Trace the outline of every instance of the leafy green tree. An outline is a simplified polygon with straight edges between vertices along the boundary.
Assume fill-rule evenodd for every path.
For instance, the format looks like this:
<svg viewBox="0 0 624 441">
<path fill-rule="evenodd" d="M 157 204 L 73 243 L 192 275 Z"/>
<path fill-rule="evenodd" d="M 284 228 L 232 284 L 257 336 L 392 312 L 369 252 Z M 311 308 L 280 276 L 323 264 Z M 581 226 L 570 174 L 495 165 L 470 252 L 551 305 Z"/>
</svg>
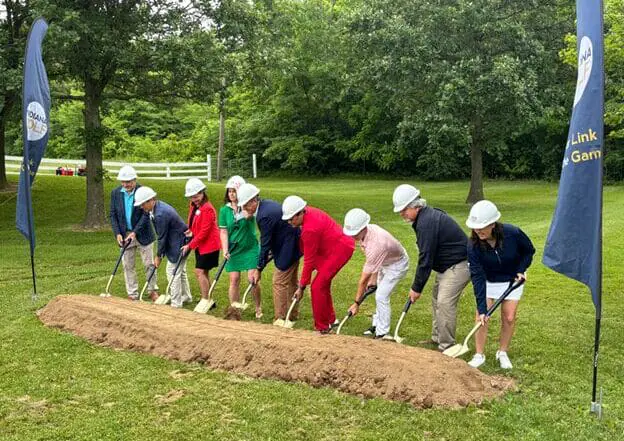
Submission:
<svg viewBox="0 0 624 441">
<path fill-rule="evenodd" d="M 415 159 L 416 165 L 429 164 L 432 169 L 441 168 L 446 175 L 458 173 L 449 164 L 461 164 L 461 158 L 469 158 L 471 182 L 467 203 L 483 199 L 483 154 L 487 153 L 495 157 L 505 150 L 507 141 L 535 123 L 542 106 L 540 93 L 541 75 L 548 52 L 530 25 L 539 11 L 520 3 L 500 0 L 409 2 L 370 0 L 357 13 L 353 24 L 359 54 L 369 53 L 370 65 L 362 65 L 358 82 L 367 81 L 367 86 L 381 97 L 373 100 L 374 105 L 387 109 L 390 115 L 400 115 L 390 160 Z M 381 155 L 378 160 L 382 168 L 388 159 Z M 418 152 L 418 158 L 411 157 L 409 152 Z"/>
<path fill-rule="evenodd" d="M 43 9 L 56 25 L 50 29 L 49 44 L 55 47 L 56 63 L 67 78 L 81 83 L 84 94 L 75 98 L 84 101 L 84 130 L 87 171 L 87 202 L 84 226 L 97 227 L 105 224 L 104 213 L 102 154 L 106 131 L 102 124 L 101 108 L 106 98 L 152 97 L 156 99 L 169 100 L 209 91 L 213 83 L 203 74 L 212 67 L 209 54 L 212 48 L 210 34 L 201 30 L 199 17 L 192 4 L 187 5 L 173 0 L 161 0 L 79 1 L 59 0 L 47 4 Z"/>
<path fill-rule="evenodd" d="M 30 17 L 29 1 L 9 0 L 1 0 L 0 5 L 0 190 L 8 186 L 6 175 L 5 157 L 6 128 L 9 121 L 17 121 L 19 117 L 16 107 L 20 100 L 22 76 L 23 53 L 28 31 L 28 21 Z"/>
</svg>

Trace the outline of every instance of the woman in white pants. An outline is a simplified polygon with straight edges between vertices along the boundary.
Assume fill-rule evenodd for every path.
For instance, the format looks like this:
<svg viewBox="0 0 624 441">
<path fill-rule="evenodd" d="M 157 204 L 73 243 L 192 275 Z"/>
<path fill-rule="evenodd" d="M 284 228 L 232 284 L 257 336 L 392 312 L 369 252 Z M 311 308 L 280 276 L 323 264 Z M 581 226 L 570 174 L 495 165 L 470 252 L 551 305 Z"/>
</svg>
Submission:
<svg viewBox="0 0 624 441">
<path fill-rule="evenodd" d="M 469 365 L 476 368 L 486 363 L 485 348 L 488 325 L 487 308 L 491 307 L 514 280 L 526 280 L 526 271 L 531 263 L 535 250 L 531 241 L 525 233 L 514 225 L 497 222 L 502 215 L 491 201 L 483 200 L 476 203 L 472 208 L 466 224 L 472 231 L 468 247 L 468 258 L 471 276 L 477 304 L 476 321 L 482 324 L 476 335 L 476 352 Z M 522 295 L 524 284 L 511 293 L 501 304 L 501 330 L 499 346 L 496 356 L 502 369 L 509 369 L 513 367 L 507 353 L 514 331 L 518 303 Z"/>
<path fill-rule="evenodd" d="M 358 302 L 367 288 L 373 285 L 378 286 L 375 293 L 376 303 L 376 312 L 373 316 L 372 326 L 363 333 L 367 335 L 371 335 L 375 338 L 382 338 L 390 332 L 391 314 L 390 296 L 395 287 L 407 274 L 409 267 L 409 258 L 403 246 L 387 231 L 375 224 L 370 224 L 370 216 L 362 209 L 356 208 L 351 210 L 346 214 L 343 230 L 346 235 L 354 237 L 359 243 L 366 257 L 366 261 L 360 278 L 354 304 L 348 310 L 355 316 L 359 310 Z"/>
</svg>

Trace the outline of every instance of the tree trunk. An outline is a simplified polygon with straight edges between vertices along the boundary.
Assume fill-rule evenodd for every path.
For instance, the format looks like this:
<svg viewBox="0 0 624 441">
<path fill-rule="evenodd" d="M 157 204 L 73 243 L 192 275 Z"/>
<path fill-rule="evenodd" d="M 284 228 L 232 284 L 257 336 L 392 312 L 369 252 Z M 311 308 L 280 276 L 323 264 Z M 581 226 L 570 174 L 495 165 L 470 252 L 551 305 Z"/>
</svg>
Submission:
<svg viewBox="0 0 624 441">
<path fill-rule="evenodd" d="M 466 203 L 473 204 L 480 200 L 484 199 L 483 182 L 482 146 L 479 140 L 474 138 L 471 147 L 471 180 L 469 193 L 466 200 Z"/>
<path fill-rule="evenodd" d="M 101 90 L 95 80 L 87 76 L 85 79 L 85 96 L 84 119 L 86 154 L 86 166 L 87 170 L 86 177 L 87 184 L 86 207 L 86 213 L 83 225 L 88 228 L 98 228 L 106 226 L 104 204 L 104 195 L 102 157 L 103 131 L 101 125 L 99 109 L 101 101 Z"/>
<path fill-rule="evenodd" d="M 219 135 L 218 146 L 217 161 L 216 180 L 220 182 L 223 177 L 223 165 L 224 149 L 225 127 L 225 111 L 226 113 L 225 104 L 226 93 L 225 86 L 225 79 L 222 83 L 222 88 L 220 93 L 219 110 Z"/>
<path fill-rule="evenodd" d="M 5 130 L 6 126 L 4 113 L 0 113 L 0 190 L 4 189 L 8 187 L 8 183 L 6 175 L 5 154 Z"/>
</svg>

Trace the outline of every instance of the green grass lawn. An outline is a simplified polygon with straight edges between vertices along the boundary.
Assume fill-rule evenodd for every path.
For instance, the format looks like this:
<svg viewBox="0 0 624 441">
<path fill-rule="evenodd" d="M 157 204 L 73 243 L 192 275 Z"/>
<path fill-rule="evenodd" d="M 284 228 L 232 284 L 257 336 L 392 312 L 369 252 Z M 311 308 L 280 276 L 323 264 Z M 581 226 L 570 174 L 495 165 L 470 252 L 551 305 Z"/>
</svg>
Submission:
<svg viewBox="0 0 624 441">
<path fill-rule="evenodd" d="M 624 338 L 624 307 L 621 298 L 624 251 L 624 187 L 605 187 L 603 331 L 599 381 L 605 390 L 605 416 L 601 421 L 588 414 L 591 386 L 594 309 L 587 288 L 545 268 L 540 260 L 556 197 L 556 185 L 536 182 L 487 182 L 485 194 L 499 206 L 505 221 L 519 225 L 533 240 L 537 251 L 519 312 L 519 323 L 510 353 L 519 390 L 499 400 L 461 410 L 417 410 L 407 405 L 378 399 L 365 400 L 328 389 L 314 389 L 305 385 L 251 379 L 137 353 L 125 352 L 94 346 L 76 337 L 43 327 L 34 312 L 58 294 L 102 293 L 119 251 L 110 232 L 76 232 L 71 228 L 83 219 L 85 200 L 84 179 L 64 177 L 38 177 L 34 189 L 37 243 L 36 258 L 40 298 L 32 304 L 28 244 L 14 227 L 15 199 L 9 194 L 0 194 L 0 440 L 325 440 L 545 440 L 575 440 L 624 439 L 624 395 L 622 342 Z M 417 256 L 413 229 L 392 212 L 391 193 L 399 181 L 362 179 L 257 180 L 263 196 L 280 201 L 293 192 L 333 215 L 340 223 L 348 209 L 358 206 L 370 212 L 372 219 L 399 238 L 411 255 L 411 272 L 393 296 L 393 325 L 397 319 L 409 289 Z M 429 204 L 446 210 L 463 225 L 469 208 L 464 204 L 468 183 L 417 183 Z M 430 283 L 421 299 L 411 310 L 400 332 L 410 345 L 430 336 Z M 351 302 L 363 260 L 360 250 L 334 281 L 334 298 L 337 314 L 342 317 Z M 159 193 L 159 197 L 186 215 L 186 202 L 183 196 L 184 182 L 145 181 Z M 458 336 L 462 339 L 471 328 L 475 305 L 471 287 L 461 300 Z M 368 325 L 374 302 L 370 299 L 359 314 L 342 329 L 344 333 L 359 335 Z M 488 344 L 486 373 L 502 374 L 494 362 L 499 322 L 496 318 Z M 271 322 L 270 273 L 263 275 L 266 326 Z M 298 327 L 312 329 L 309 297 L 305 298 Z M 224 279 L 217 287 L 218 315 L 223 315 L 226 293 Z M 210 198 L 220 206 L 224 191 L 222 184 L 210 184 Z M 113 293 L 124 295 L 123 275 L 120 271 L 113 285 Z M 190 274 L 193 293 L 199 292 L 194 277 Z M 252 307 L 245 312 L 245 319 L 252 319 Z M 106 183 L 107 194 L 115 183 Z"/>
</svg>

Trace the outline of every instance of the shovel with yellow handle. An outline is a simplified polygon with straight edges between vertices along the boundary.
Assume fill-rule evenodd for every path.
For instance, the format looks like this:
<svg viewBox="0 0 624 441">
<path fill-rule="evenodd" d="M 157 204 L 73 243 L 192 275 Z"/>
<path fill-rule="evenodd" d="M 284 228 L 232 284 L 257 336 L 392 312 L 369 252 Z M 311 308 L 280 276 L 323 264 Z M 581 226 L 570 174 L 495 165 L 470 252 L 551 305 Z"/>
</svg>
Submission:
<svg viewBox="0 0 624 441">
<path fill-rule="evenodd" d="M 171 286 L 177 274 L 179 269 L 183 262 L 186 263 L 186 256 L 181 251 L 178 259 L 174 268 L 173 273 L 169 281 L 164 295 L 162 293 L 153 303 L 159 305 L 164 305 L 168 304 L 171 300 L 171 294 L 170 292 Z"/>
<path fill-rule="evenodd" d="M 450 347 L 443 351 L 443 354 L 453 358 L 456 358 L 470 351 L 468 344 L 469 341 L 482 325 L 480 321 L 473 328 L 467 336 L 462 344 L 457 344 Z M 490 308 L 486 311 L 486 318 L 490 317 L 498 307 L 514 290 L 518 288 L 524 283 L 524 279 L 514 282 L 510 282 L 509 286 Z"/>
<path fill-rule="evenodd" d="M 148 275 L 147 279 L 140 293 L 139 297 L 139 301 L 143 303 L 143 296 L 151 280 L 156 273 L 156 268 L 152 263 L 149 268 Z"/>
<path fill-rule="evenodd" d="M 370 285 L 360 298 L 355 303 L 359 306 L 361 305 L 368 296 L 372 294 L 376 291 L 377 287 L 376 285 Z M 346 322 L 347 320 L 353 316 L 352 312 L 349 310 L 348 314 L 345 316 L 338 326 L 336 334 L 340 334 L 340 332 L 343 326 Z"/>
<path fill-rule="evenodd" d="M 106 286 L 105 292 L 100 294 L 100 297 L 111 297 L 110 288 L 114 277 L 122 260 L 124 253 L 131 243 L 131 240 L 126 239 L 121 247 L 120 254 L 117 260 L 114 268 Z"/>
<path fill-rule="evenodd" d="M 255 283 L 250 283 L 245 292 L 244 293 L 243 297 L 241 302 L 232 302 L 231 305 L 232 307 L 243 310 L 247 309 L 249 305 L 246 301 L 247 297 L 251 291 L 254 286 L 255 288 Z M 267 264 L 272 260 L 272 256 L 267 260 Z"/>
<path fill-rule="evenodd" d="M 255 285 L 254 283 L 250 283 L 245 291 L 241 302 L 233 302 L 232 301 L 231 306 L 237 309 L 243 310 L 247 309 L 249 305 L 246 301 L 248 295 L 251 291 L 252 289 Z"/>
</svg>

